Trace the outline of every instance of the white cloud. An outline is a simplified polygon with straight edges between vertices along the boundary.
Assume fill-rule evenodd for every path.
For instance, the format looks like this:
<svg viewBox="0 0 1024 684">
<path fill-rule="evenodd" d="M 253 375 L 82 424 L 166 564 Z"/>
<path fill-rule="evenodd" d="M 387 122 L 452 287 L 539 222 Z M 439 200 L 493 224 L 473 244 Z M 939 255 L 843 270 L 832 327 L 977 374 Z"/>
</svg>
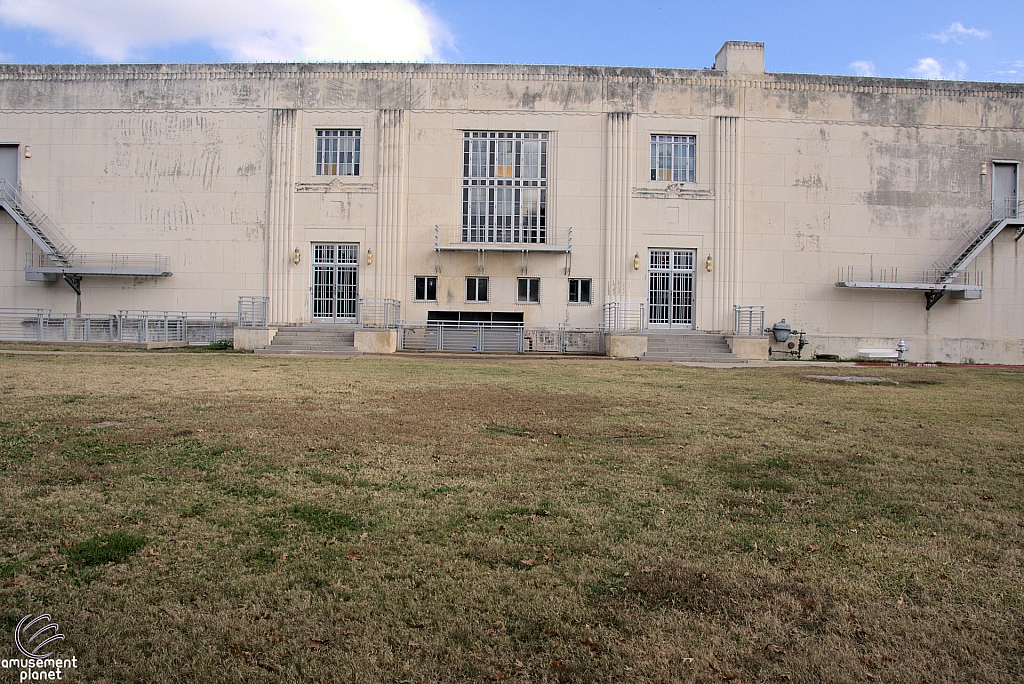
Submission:
<svg viewBox="0 0 1024 684">
<path fill-rule="evenodd" d="M 205 42 L 233 61 L 337 61 L 380 60 L 419 61 L 439 58 L 435 44 L 446 37 L 442 26 L 413 0 L 0 0 L 0 19 L 10 27 L 38 29 L 50 34 L 58 42 L 77 45 L 103 60 L 119 61 L 143 58 L 147 49 L 194 41 Z"/>
<path fill-rule="evenodd" d="M 983 39 L 990 37 L 990 31 L 982 29 L 964 27 L 961 22 L 953 22 L 949 29 L 936 34 L 932 34 L 927 37 L 945 44 L 951 40 L 960 43 L 964 37 L 973 37 Z"/>
<path fill-rule="evenodd" d="M 1024 60 L 1017 60 L 1017 61 L 1010 63 L 1007 69 L 994 71 L 994 75 L 1001 77 L 1019 78 L 1019 77 L 1024 76 Z"/>
<path fill-rule="evenodd" d="M 968 71 L 968 66 L 964 61 L 958 60 L 953 68 L 947 68 L 945 62 L 939 60 L 931 57 L 926 57 L 918 60 L 917 66 L 909 69 L 908 72 L 911 77 L 918 78 L 936 80 L 960 80 L 965 78 Z"/>
<path fill-rule="evenodd" d="M 872 76 L 876 75 L 876 69 L 874 63 L 870 61 L 854 61 L 848 67 L 858 76 Z"/>
</svg>

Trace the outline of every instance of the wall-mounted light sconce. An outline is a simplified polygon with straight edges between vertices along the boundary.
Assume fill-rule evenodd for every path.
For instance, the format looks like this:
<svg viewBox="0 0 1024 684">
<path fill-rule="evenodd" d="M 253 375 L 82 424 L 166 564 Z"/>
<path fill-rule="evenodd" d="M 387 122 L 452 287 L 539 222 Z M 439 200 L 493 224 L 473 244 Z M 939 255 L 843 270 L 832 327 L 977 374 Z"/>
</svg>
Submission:
<svg viewBox="0 0 1024 684">
<path fill-rule="evenodd" d="M 367 250 L 367 254 L 366 261 L 367 265 L 371 265 L 373 264 L 374 256 L 372 248 Z"/>
<path fill-rule="evenodd" d="M 24 149 L 24 157 L 27 158 L 31 158 L 32 154 L 31 151 L 31 147 L 30 145 L 26 145 Z"/>
<path fill-rule="evenodd" d="M 705 267 L 707 272 L 712 272 L 713 268 L 713 260 L 711 255 L 709 254 L 706 259 L 706 262 Z"/>
<path fill-rule="evenodd" d="M 301 260 L 301 254 L 300 250 L 297 246 L 293 252 L 292 258 L 293 264 L 298 265 Z"/>
<path fill-rule="evenodd" d="M 640 256 L 638 252 L 637 252 L 634 257 L 633 263 L 633 267 L 635 271 L 638 271 L 640 267 Z"/>
<path fill-rule="evenodd" d="M 984 176 L 987 175 L 988 167 L 987 163 L 982 161 L 980 175 Z"/>
</svg>

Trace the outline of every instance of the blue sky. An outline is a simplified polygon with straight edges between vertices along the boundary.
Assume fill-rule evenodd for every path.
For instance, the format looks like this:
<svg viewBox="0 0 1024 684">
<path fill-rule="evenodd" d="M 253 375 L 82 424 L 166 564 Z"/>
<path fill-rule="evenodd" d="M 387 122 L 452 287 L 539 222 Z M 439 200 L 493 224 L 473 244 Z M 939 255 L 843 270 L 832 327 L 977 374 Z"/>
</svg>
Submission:
<svg viewBox="0 0 1024 684">
<path fill-rule="evenodd" d="M 712 66 L 715 52 L 725 40 L 765 41 L 768 71 L 1024 82 L 1024 43 L 1019 36 L 1024 23 L 1024 1 L 995 2 L 832 2 L 727 0 L 705 3 L 635 0 L 631 2 L 594 1 L 482 0 L 0 0 L 0 56 L 4 61 L 35 63 L 143 61 L 157 62 L 337 60 L 585 64 L 698 68 Z"/>
</svg>

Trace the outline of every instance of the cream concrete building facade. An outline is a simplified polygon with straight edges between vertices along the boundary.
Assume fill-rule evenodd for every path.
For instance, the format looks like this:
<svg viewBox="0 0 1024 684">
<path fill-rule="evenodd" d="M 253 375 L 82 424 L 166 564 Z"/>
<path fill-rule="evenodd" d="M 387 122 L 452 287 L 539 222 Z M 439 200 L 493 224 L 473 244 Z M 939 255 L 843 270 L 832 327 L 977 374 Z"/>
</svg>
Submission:
<svg viewBox="0 0 1024 684">
<path fill-rule="evenodd" d="M 1018 164 L 1024 157 L 1024 85 L 765 73 L 763 44 L 729 42 L 708 69 L 426 64 L 288 64 L 0 66 L 0 174 L 61 233 L 76 254 L 155 254 L 163 257 L 81 257 L 81 298 L 59 277 L 76 269 L 51 259 L 44 244 L 9 211 L 0 213 L 0 307 L 103 313 L 121 310 L 234 311 L 239 296 L 268 295 L 272 323 L 348 321 L 358 298 L 398 300 L 402 319 L 600 324 L 608 303 L 642 303 L 651 328 L 731 332 L 735 305 L 763 305 L 767 324 L 782 318 L 806 332 L 813 352 L 855 356 L 859 347 L 891 347 L 904 338 L 912 361 L 1024 363 L 1024 255 L 1019 255 Z M 91 270 L 104 259 L 132 267 Z"/>
</svg>

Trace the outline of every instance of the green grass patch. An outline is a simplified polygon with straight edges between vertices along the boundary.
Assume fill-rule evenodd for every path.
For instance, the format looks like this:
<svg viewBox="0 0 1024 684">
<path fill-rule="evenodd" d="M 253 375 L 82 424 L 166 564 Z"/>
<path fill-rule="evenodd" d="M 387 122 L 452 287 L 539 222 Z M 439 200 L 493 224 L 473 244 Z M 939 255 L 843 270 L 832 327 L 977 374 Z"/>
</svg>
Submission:
<svg viewBox="0 0 1024 684">
<path fill-rule="evenodd" d="M 336 534 L 342 532 L 360 531 L 362 527 L 360 521 L 344 513 L 308 504 L 296 504 L 288 511 L 291 515 L 305 524 L 310 531 L 321 534 Z"/>
<path fill-rule="evenodd" d="M 90 539 L 79 543 L 67 549 L 67 555 L 72 562 L 81 567 L 101 566 L 110 563 L 120 563 L 128 556 L 143 548 L 147 543 L 147 538 L 141 535 L 133 535 L 120 530 L 112 533 L 97 535 Z"/>
</svg>

